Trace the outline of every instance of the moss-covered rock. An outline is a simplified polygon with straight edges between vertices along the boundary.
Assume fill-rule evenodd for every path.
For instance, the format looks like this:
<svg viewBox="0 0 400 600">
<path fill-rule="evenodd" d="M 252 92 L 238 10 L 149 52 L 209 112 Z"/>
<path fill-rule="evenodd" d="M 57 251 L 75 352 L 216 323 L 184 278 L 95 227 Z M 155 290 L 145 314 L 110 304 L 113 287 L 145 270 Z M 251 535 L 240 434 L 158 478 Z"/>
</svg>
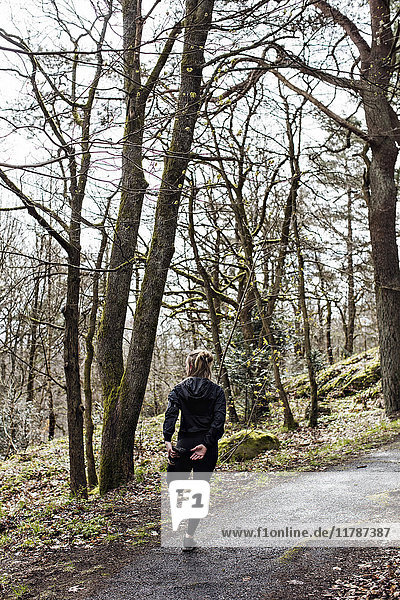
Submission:
<svg viewBox="0 0 400 600">
<path fill-rule="evenodd" d="M 343 387 L 343 393 L 347 395 L 359 390 L 364 390 L 376 384 L 381 379 L 381 372 L 379 359 L 377 356 L 375 359 L 370 361 L 365 367 L 357 371 Z"/>
<path fill-rule="evenodd" d="M 375 347 L 359 354 L 353 355 L 318 372 L 316 378 L 318 389 L 318 394 L 321 399 L 329 399 L 331 397 L 345 397 L 350 396 L 362 390 L 364 391 L 374 386 L 379 382 L 381 375 L 379 356 L 379 348 Z M 309 396 L 310 391 L 307 373 L 300 376 L 287 380 L 285 383 L 287 391 L 299 398 Z"/>
<path fill-rule="evenodd" d="M 277 437 L 272 434 L 259 430 L 248 431 L 246 430 L 242 430 L 230 436 L 219 441 L 219 449 L 220 455 L 225 454 L 229 456 L 228 460 L 237 460 L 241 461 L 251 459 L 263 452 L 270 449 L 279 447 L 279 441 Z"/>
<path fill-rule="evenodd" d="M 349 382 L 360 370 L 360 366 L 356 362 L 356 364 L 349 365 L 344 366 L 342 370 L 336 376 L 329 380 L 323 385 L 318 387 L 318 393 L 325 398 L 328 394 L 333 393 L 337 396 L 347 395 L 344 392 L 346 386 Z"/>
</svg>

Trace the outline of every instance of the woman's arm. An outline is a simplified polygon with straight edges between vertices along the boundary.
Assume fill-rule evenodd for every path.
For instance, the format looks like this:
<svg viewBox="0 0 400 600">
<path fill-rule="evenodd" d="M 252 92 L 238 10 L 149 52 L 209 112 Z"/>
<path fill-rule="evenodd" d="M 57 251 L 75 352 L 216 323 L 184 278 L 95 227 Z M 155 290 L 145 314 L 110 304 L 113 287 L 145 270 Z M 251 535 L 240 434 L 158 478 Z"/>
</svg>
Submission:
<svg viewBox="0 0 400 600">
<path fill-rule="evenodd" d="M 176 422 L 179 415 L 180 405 L 179 399 L 175 391 L 173 389 L 168 396 L 168 404 L 167 409 L 165 413 L 165 418 L 163 426 L 163 434 L 165 442 L 171 442 L 172 437 L 174 433 L 175 429 Z"/>
<path fill-rule="evenodd" d="M 168 404 L 167 409 L 165 413 L 165 418 L 163 426 L 163 433 L 166 449 L 167 451 L 168 463 L 172 464 L 170 459 L 178 456 L 173 449 L 171 440 L 175 430 L 175 427 L 179 412 L 180 407 L 179 400 L 174 390 L 172 390 L 168 397 Z"/>
<path fill-rule="evenodd" d="M 216 444 L 222 435 L 223 435 L 226 416 L 226 400 L 224 392 L 222 388 L 218 394 L 215 402 L 214 409 L 213 419 L 210 428 L 205 437 L 203 443 L 206 448 L 208 448 Z"/>
</svg>

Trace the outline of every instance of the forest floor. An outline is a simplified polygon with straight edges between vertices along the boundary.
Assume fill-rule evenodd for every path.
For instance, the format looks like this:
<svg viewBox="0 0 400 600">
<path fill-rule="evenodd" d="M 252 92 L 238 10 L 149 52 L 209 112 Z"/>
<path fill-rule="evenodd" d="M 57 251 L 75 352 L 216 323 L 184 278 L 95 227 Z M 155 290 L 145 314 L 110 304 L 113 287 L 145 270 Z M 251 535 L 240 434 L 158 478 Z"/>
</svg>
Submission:
<svg viewBox="0 0 400 600">
<path fill-rule="evenodd" d="M 68 598 L 85 599 L 103 587 L 110 578 L 135 561 L 145 560 L 148 552 L 160 552 L 160 484 L 160 473 L 167 467 L 161 432 L 163 415 L 142 420 L 136 438 L 135 460 L 136 480 L 102 497 L 94 490 L 87 501 L 70 499 L 68 487 L 68 450 L 66 440 L 60 439 L 28 450 L 0 463 L 0 597 L 7 599 L 63 600 Z M 309 428 L 303 414 L 308 402 L 306 380 L 300 377 L 287 383 L 290 399 L 299 427 L 293 431 L 282 429 L 282 411 L 271 399 L 269 412 L 257 422 L 257 429 L 269 430 L 280 439 L 280 449 L 270 450 L 249 461 L 238 463 L 227 462 L 221 455 L 218 470 L 280 471 L 285 470 L 326 470 L 364 455 L 366 451 L 399 440 L 400 421 L 389 421 L 384 415 L 376 370 L 376 352 L 370 351 L 324 370 L 320 375 L 320 387 L 325 386 L 325 406 L 329 406 L 329 414 L 321 415 L 317 428 Z M 319 559 L 330 564 L 320 582 L 316 597 L 339 598 L 400 598 L 400 566 L 399 551 L 391 549 L 365 549 L 340 553 L 326 549 Z M 293 586 L 311 583 L 304 567 L 313 550 L 302 550 L 287 572 L 281 567 L 282 582 L 301 581 Z M 219 549 L 220 560 L 227 560 L 227 568 L 235 559 L 236 549 Z M 274 596 L 256 595 L 252 598 L 284 598 L 276 592 Z M 165 549 L 164 561 L 169 561 L 169 550 Z M 304 586 L 299 597 L 315 597 L 306 595 Z M 296 598 L 292 589 L 285 598 Z M 248 597 L 244 593 L 230 598 Z M 236 428 L 228 425 L 227 434 Z M 243 574 L 243 582 L 248 582 L 247 575 Z M 99 434 L 95 446 L 98 453 Z"/>
</svg>

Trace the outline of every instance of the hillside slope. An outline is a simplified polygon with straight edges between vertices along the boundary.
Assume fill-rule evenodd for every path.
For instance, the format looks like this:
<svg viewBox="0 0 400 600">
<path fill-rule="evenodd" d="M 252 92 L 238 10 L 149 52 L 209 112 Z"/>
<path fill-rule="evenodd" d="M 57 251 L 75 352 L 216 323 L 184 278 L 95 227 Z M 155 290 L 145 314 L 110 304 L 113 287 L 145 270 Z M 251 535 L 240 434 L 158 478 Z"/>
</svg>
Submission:
<svg viewBox="0 0 400 600">
<path fill-rule="evenodd" d="M 379 357 L 379 348 L 375 347 L 366 351 L 335 363 L 327 368 L 320 370 L 317 374 L 318 393 L 321 400 L 325 402 L 339 398 L 346 398 L 348 402 L 361 403 L 365 405 L 368 400 L 378 400 L 379 404 L 381 397 L 381 375 Z M 303 397 L 309 395 L 309 385 L 307 375 L 303 375 L 286 382 L 287 390 L 299 397 Z"/>
</svg>

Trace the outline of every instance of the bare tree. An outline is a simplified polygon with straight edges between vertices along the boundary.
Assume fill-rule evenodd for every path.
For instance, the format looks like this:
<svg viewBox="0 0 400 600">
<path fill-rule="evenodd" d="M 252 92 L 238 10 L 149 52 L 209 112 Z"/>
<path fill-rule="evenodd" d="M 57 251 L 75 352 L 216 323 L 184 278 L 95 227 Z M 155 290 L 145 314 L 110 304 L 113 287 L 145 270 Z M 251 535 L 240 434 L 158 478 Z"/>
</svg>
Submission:
<svg viewBox="0 0 400 600">
<path fill-rule="evenodd" d="M 76 81 L 79 62 L 79 41 L 83 34 L 75 38 L 55 7 L 56 20 L 73 45 L 72 60 L 68 61 L 69 71 L 70 96 L 60 87 L 42 59 L 40 51 L 36 53 L 21 37 L 1 30 L 0 35 L 25 62 L 32 93 L 35 100 L 35 109 L 43 123 L 43 134 L 52 141 L 55 156 L 31 168 L 36 168 L 57 163 L 64 182 L 64 197 L 69 206 L 69 221 L 68 226 L 57 213 L 35 200 L 11 179 L 4 168 L 0 170 L 0 178 L 4 186 L 19 198 L 29 215 L 61 246 L 68 258 L 67 273 L 67 291 L 63 313 L 65 320 L 64 347 L 64 365 L 66 386 L 70 465 L 70 483 L 72 494 L 87 497 L 83 436 L 83 405 L 81 399 L 79 352 L 79 308 L 81 268 L 81 233 L 82 211 L 91 163 L 91 119 L 100 79 L 103 73 L 103 58 L 102 51 L 109 21 L 112 14 L 112 2 L 107 0 L 104 15 L 94 15 L 95 23 L 100 22 L 100 29 L 97 40 L 93 38 L 95 43 L 94 58 L 94 74 L 83 92 L 81 83 Z M 77 147 L 69 132 L 72 124 L 79 132 Z M 57 225 L 62 227 L 62 233 L 47 219 L 46 214 L 51 216 Z M 60 115 L 61 110 L 67 114 L 68 127 L 64 130 L 65 122 Z M 62 59 L 62 54 L 55 53 Z"/>
</svg>

